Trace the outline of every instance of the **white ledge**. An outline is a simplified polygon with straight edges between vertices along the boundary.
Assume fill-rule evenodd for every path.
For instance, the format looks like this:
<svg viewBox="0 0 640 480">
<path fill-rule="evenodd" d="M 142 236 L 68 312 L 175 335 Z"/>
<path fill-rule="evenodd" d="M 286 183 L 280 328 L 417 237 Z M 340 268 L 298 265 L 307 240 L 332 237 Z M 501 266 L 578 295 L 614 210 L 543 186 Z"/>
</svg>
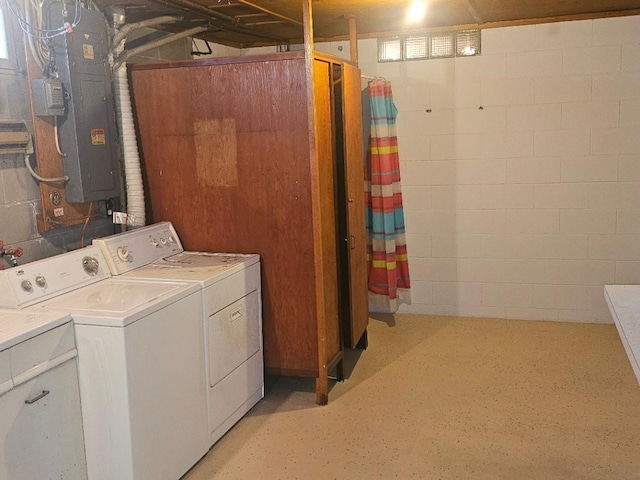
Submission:
<svg viewBox="0 0 640 480">
<path fill-rule="evenodd" d="M 605 298 L 626 352 L 639 383 L 640 381 L 640 285 L 605 285 L 604 290 L 605 294 Z"/>
</svg>

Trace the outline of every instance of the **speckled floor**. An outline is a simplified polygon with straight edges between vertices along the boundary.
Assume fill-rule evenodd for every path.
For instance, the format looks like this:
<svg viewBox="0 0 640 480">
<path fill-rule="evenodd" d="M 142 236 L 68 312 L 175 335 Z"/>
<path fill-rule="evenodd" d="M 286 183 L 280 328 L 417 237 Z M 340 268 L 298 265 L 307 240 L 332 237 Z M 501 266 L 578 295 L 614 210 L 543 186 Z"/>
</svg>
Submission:
<svg viewBox="0 0 640 480">
<path fill-rule="evenodd" d="M 314 405 L 314 380 L 284 377 L 269 379 L 265 398 L 211 449 L 186 477 L 190 480 L 257 479 L 487 479 L 548 480 L 557 479 L 640 480 L 640 388 L 632 371 L 614 325 L 577 324 L 401 315 L 370 320 L 369 347 L 365 352 L 347 351 L 347 380 L 332 386 L 327 407 Z"/>
</svg>

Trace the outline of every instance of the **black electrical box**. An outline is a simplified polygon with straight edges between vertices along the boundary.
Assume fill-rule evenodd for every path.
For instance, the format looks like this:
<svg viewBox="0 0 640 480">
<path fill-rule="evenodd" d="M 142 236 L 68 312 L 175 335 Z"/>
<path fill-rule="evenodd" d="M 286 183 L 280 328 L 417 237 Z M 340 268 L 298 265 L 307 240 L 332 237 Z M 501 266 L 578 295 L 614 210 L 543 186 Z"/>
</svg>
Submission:
<svg viewBox="0 0 640 480">
<path fill-rule="evenodd" d="M 73 22 L 74 17 L 81 19 L 71 32 L 53 38 L 51 54 L 63 89 L 66 113 L 58 118 L 60 145 L 63 155 L 64 172 L 70 179 L 66 186 L 67 202 L 87 202 L 107 199 L 120 196 L 120 173 L 119 150 L 116 139 L 116 124 L 111 86 L 111 73 L 107 58 L 109 46 L 106 20 L 101 12 L 79 7 L 77 2 L 65 5 L 61 2 L 51 2 L 48 9 L 48 22 L 52 29 Z M 80 8 L 79 15 L 75 16 L 76 8 Z"/>
</svg>

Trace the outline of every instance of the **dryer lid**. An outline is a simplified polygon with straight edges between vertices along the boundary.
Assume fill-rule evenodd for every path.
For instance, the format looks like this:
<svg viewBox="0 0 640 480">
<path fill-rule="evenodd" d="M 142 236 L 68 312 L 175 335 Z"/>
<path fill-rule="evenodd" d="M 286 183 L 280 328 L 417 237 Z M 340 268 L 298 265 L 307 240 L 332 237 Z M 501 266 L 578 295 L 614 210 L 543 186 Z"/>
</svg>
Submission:
<svg viewBox="0 0 640 480">
<path fill-rule="evenodd" d="M 128 272 L 125 276 L 133 278 L 158 279 L 196 281 L 205 286 L 215 283 L 258 262 L 260 257 L 256 254 L 234 254 L 199 252 L 183 252 L 157 261 L 150 265 Z"/>
</svg>

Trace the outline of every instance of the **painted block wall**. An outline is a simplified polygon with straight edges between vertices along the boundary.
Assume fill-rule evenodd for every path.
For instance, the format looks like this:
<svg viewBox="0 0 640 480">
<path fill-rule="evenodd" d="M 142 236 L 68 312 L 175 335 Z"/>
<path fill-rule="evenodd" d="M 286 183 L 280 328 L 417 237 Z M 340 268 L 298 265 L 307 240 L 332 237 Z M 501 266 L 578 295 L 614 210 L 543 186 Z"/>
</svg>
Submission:
<svg viewBox="0 0 640 480">
<path fill-rule="evenodd" d="M 603 284 L 640 283 L 640 16 L 482 30 L 482 55 L 476 57 L 387 63 L 377 63 L 377 40 L 359 41 L 359 63 L 364 74 L 391 79 L 398 114 L 397 124 L 412 285 L 413 303 L 402 311 L 432 314 L 612 323 L 603 296 Z M 343 56 L 348 55 L 348 43 L 327 44 L 324 50 Z"/>
</svg>

